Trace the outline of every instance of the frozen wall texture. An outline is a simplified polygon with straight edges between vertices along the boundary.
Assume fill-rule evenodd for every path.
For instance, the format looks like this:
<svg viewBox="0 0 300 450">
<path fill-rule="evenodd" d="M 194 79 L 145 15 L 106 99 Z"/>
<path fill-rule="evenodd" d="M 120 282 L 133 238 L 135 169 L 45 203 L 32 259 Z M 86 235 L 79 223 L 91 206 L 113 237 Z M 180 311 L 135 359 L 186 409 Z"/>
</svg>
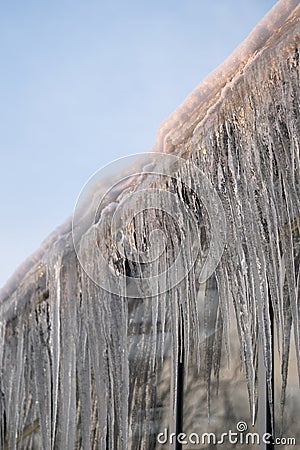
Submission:
<svg viewBox="0 0 300 450">
<path fill-rule="evenodd" d="M 41 248 L 16 273 L 1 292 L 0 317 L 0 449 L 141 449 L 168 448 L 157 442 L 157 434 L 167 427 L 170 432 L 182 429 L 197 432 L 209 430 L 225 431 L 243 418 L 255 430 L 260 407 L 259 392 L 266 382 L 271 417 L 275 413 L 275 428 L 297 433 L 292 420 L 286 425 L 284 408 L 290 408 L 288 383 L 296 386 L 300 371 L 299 345 L 300 236 L 299 83 L 299 1 L 280 1 L 229 59 L 199 86 L 161 127 L 153 153 L 129 162 L 120 179 L 116 174 L 96 181 L 76 209 L 73 227 L 70 219 L 49 237 Z M 295 388 L 294 397 L 299 414 L 299 389 Z M 190 448 L 208 448 L 199 444 Z"/>
</svg>

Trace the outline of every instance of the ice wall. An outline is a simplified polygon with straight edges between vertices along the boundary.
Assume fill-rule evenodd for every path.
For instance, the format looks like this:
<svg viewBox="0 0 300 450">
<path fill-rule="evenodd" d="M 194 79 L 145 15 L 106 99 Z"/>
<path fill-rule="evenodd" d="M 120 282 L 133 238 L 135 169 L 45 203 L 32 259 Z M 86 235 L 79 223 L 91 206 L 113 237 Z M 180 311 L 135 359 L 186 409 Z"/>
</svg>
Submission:
<svg viewBox="0 0 300 450">
<path fill-rule="evenodd" d="M 270 401 L 272 397 L 273 339 L 277 339 L 281 360 L 282 396 L 280 404 L 284 405 L 291 339 L 295 344 L 299 374 L 300 204 L 299 119 L 299 3 L 282 1 L 240 50 L 217 72 L 188 98 L 186 106 L 180 109 L 161 127 L 155 151 L 176 155 L 188 163 L 179 167 L 161 167 L 160 158 L 153 156 L 140 161 L 137 175 L 109 192 L 91 227 L 88 218 L 98 195 L 107 192 L 105 182 L 94 187 L 93 197 L 86 200 L 79 212 L 82 221 L 75 245 L 88 268 L 80 263 L 75 252 L 70 221 L 47 241 L 42 249 L 21 268 L 2 291 L 0 309 L 0 394 L 0 447 L 9 450 L 17 448 L 32 449 L 147 449 L 156 448 L 157 421 L 165 422 L 171 430 L 177 430 L 179 375 L 182 367 L 188 380 L 191 360 L 205 381 L 205 408 L 209 411 L 211 382 L 222 378 L 223 358 L 235 365 L 237 358 L 242 366 L 247 383 L 250 421 L 255 421 L 257 406 L 257 373 L 258 345 L 261 341 Z M 210 247 L 218 242 L 208 209 L 211 197 L 196 174 L 194 167 L 201 169 L 221 201 L 225 215 L 226 241 L 222 256 L 213 275 L 203 283 L 201 272 Z M 154 209 L 147 194 L 137 195 L 135 207 L 141 211 L 132 221 L 125 221 L 133 216 L 130 208 L 126 209 L 126 195 L 157 189 L 166 203 Z M 106 261 L 115 277 L 113 286 L 104 289 L 94 282 L 105 276 L 98 258 L 97 248 L 101 248 Z M 160 230 L 165 237 L 159 257 L 149 264 L 146 255 L 154 248 L 150 238 L 152 230 Z M 120 241 L 110 227 L 115 212 L 122 203 L 126 238 Z M 230 338 L 232 327 L 237 329 L 240 348 L 239 356 Z M 179 264 L 171 273 L 169 268 L 179 254 Z M 152 280 L 141 285 L 136 281 L 144 278 Z M 195 225 L 186 225 L 187 214 Z M 271 316 L 274 316 L 275 329 L 273 333 Z M 233 306 L 235 315 L 233 321 L 230 311 Z"/>
</svg>

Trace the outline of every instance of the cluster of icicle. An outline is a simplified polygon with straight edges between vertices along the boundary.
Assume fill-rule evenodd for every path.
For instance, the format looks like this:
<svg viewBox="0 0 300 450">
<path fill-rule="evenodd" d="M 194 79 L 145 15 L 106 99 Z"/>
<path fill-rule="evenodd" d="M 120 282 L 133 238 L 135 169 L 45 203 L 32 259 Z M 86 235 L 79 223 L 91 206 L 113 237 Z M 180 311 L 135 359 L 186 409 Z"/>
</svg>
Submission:
<svg viewBox="0 0 300 450">
<path fill-rule="evenodd" d="M 192 351 L 199 370 L 204 372 L 209 393 L 211 376 L 219 377 L 222 355 L 225 351 L 230 362 L 229 311 L 233 304 L 241 350 L 241 359 L 248 387 L 251 417 L 256 417 L 258 343 L 262 343 L 270 401 L 272 397 L 272 341 L 277 338 L 282 362 L 282 405 L 286 386 L 292 330 L 300 370 L 299 352 L 300 340 L 299 320 L 300 260 L 300 183 L 299 138 L 300 134 L 299 49 L 298 9 L 293 9 L 293 19 L 284 22 L 277 37 L 250 60 L 242 73 L 236 74 L 184 141 L 176 144 L 176 132 L 172 146 L 175 153 L 203 170 L 220 197 L 226 216 L 227 237 L 223 255 L 210 283 L 217 283 L 218 304 L 206 302 L 204 312 L 208 342 L 204 355 L 197 351 L 202 340 L 197 303 L 200 265 L 209 247 L 210 227 L 203 205 L 192 192 L 197 190 L 197 180 L 193 179 L 195 190 L 187 189 L 181 181 L 182 174 L 172 178 L 160 177 L 150 181 L 145 173 L 140 181 L 110 194 L 110 200 L 99 216 L 99 243 L 117 277 L 121 273 L 137 278 L 154 275 L 159 271 L 168 274 L 168 267 L 183 242 L 180 228 L 188 211 L 197 221 L 203 246 L 199 257 L 183 279 L 170 290 L 153 297 L 144 292 L 128 296 L 123 286 L 123 295 L 112 294 L 95 284 L 81 267 L 74 249 L 70 225 L 47 243 L 45 249 L 8 294 L 3 290 L 0 308 L 0 448 L 7 449 L 145 449 L 156 448 L 155 437 L 151 431 L 154 408 L 170 395 L 169 405 L 170 429 L 174 431 L 177 406 L 178 364 L 184 362 L 186 372 Z M 174 194 L 178 201 L 167 206 L 174 216 L 151 209 L 151 205 L 132 222 L 129 232 L 134 251 L 144 251 L 150 246 L 149 237 L 153 229 L 161 229 L 166 237 L 166 250 L 152 269 L 141 261 L 131 261 L 130 254 L 124 258 L 110 231 L 111 216 L 126 193 L 143 188 L 146 183 Z M 86 230 L 80 246 L 90 262 L 90 271 L 99 277 L 93 232 Z M 157 401 L 159 379 L 168 347 L 170 359 L 170 383 Z M 185 235 L 184 260 L 188 261 L 194 244 Z M 275 330 L 273 334 L 271 315 L 274 316 Z"/>
</svg>

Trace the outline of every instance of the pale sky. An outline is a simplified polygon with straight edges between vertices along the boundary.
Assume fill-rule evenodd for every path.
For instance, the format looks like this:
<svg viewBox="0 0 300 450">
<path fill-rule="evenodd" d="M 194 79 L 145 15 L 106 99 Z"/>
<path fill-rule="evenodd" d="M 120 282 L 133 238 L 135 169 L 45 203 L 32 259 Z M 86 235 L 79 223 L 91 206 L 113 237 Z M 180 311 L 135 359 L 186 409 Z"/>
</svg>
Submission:
<svg viewBox="0 0 300 450">
<path fill-rule="evenodd" d="M 175 0 L 151 1 L 53 0 L 46 2 L 27 0 L 9 0 L 0 4 L 0 144 L 2 175 L 0 181 L 1 222 L 0 245 L 1 252 L 0 275 L 1 287 L 21 262 L 36 249 L 47 235 L 71 214 L 80 190 L 92 173 L 116 158 L 149 150 L 154 143 L 159 123 L 173 111 L 207 74 L 220 64 L 249 33 L 256 24 L 276 2 L 272 0 Z"/>
</svg>

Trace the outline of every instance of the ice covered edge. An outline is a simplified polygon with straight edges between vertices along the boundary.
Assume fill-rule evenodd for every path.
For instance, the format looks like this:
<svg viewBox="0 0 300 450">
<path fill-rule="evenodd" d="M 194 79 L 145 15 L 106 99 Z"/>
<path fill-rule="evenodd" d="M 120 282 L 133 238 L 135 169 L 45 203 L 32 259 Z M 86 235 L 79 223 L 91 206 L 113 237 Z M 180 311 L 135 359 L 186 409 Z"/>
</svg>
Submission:
<svg viewBox="0 0 300 450">
<path fill-rule="evenodd" d="M 249 35 L 220 66 L 213 71 L 193 90 L 178 108 L 163 122 L 159 128 L 155 145 L 151 151 L 167 152 L 172 151 L 175 141 L 179 144 L 191 135 L 197 123 L 204 117 L 206 112 L 220 96 L 224 86 L 232 80 L 235 75 L 245 67 L 247 63 L 268 41 L 274 34 L 280 32 L 281 28 L 291 15 L 299 16 L 300 5 L 298 0 L 280 0 L 263 18 Z M 42 259 L 56 239 L 63 235 L 71 232 L 73 218 L 69 217 L 64 223 L 55 230 L 42 242 L 41 246 L 20 265 L 0 290 L 0 306 L 31 274 L 35 267 Z"/>
</svg>

